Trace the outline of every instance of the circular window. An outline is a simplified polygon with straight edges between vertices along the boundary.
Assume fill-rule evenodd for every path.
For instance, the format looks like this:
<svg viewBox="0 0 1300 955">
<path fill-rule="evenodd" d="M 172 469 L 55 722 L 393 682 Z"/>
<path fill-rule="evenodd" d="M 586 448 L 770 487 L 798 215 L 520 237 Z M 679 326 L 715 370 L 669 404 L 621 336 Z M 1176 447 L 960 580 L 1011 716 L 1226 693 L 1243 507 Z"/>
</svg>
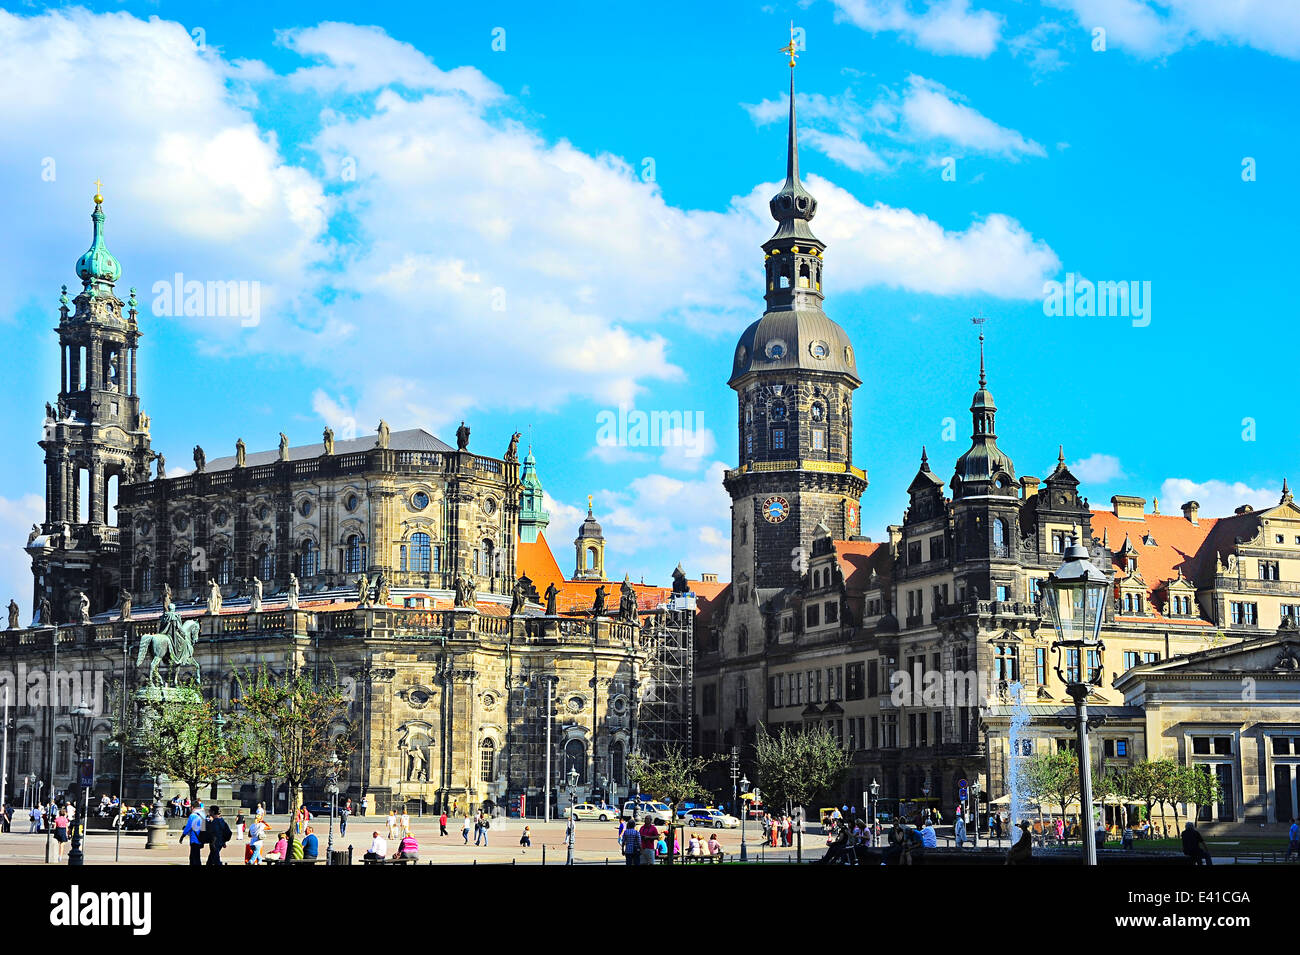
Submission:
<svg viewBox="0 0 1300 955">
<path fill-rule="evenodd" d="M 788 349 L 786 344 L 783 340 L 777 339 L 771 339 L 766 346 L 765 353 L 770 360 L 776 361 L 786 356 Z"/>
<path fill-rule="evenodd" d="M 411 497 L 411 504 L 414 509 L 418 510 L 422 510 L 427 507 L 430 501 L 428 494 L 422 491 L 418 491 Z"/>
<path fill-rule="evenodd" d="M 829 354 L 829 346 L 823 341 L 818 340 L 810 343 L 809 348 L 810 353 L 815 359 L 822 360 L 826 359 Z"/>
<path fill-rule="evenodd" d="M 484 510 L 486 514 L 491 515 L 495 513 L 497 506 L 495 500 L 489 497 L 484 503 Z"/>
<path fill-rule="evenodd" d="M 569 698 L 567 702 L 567 707 L 568 711 L 575 714 L 582 711 L 585 703 L 584 699 L 580 696 L 575 695 Z"/>
<path fill-rule="evenodd" d="M 299 511 L 302 517 L 308 517 L 312 512 L 313 507 L 310 499 L 304 499 L 299 506 Z"/>
<path fill-rule="evenodd" d="M 354 494 L 350 494 L 345 501 L 345 507 L 347 511 L 351 512 L 356 510 L 359 504 L 358 497 Z"/>
<path fill-rule="evenodd" d="M 617 714 L 623 714 L 627 709 L 628 705 L 627 698 L 622 695 L 618 695 L 613 699 L 612 704 L 613 711 Z"/>
<path fill-rule="evenodd" d="M 421 708 L 427 705 L 430 699 L 429 693 L 418 689 L 410 692 L 408 699 L 410 704 L 417 708 Z"/>
</svg>

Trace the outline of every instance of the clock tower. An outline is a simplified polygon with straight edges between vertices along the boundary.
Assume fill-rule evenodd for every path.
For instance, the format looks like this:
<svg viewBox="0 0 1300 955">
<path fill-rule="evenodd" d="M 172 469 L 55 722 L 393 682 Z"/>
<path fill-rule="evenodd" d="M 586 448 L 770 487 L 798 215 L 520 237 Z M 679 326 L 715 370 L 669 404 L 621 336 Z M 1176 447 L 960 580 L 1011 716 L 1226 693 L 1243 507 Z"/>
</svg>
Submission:
<svg viewBox="0 0 1300 955">
<path fill-rule="evenodd" d="M 839 540 L 859 534 L 859 499 L 867 485 L 866 473 L 852 466 L 852 393 L 860 384 L 853 349 L 844 330 L 822 310 L 824 245 L 809 229 L 818 204 L 799 179 L 793 71 L 791 77 L 786 181 L 768 205 L 778 228 L 764 246 L 766 313 L 743 332 L 736 347 L 729 384 L 738 395 L 738 467 L 725 473 L 724 484 L 732 499 L 732 580 L 739 593 L 793 587 L 804 573 L 819 523 Z"/>
</svg>

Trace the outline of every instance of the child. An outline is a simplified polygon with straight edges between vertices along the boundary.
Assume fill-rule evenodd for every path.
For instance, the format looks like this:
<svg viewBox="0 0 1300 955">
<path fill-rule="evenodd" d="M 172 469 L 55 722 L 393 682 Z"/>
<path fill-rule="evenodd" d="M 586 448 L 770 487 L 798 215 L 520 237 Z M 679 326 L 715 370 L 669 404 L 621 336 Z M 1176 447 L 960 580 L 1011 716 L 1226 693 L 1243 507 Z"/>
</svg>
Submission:
<svg viewBox="0 0 1300 955">
<path fill-rule="evenodd" d="M 525 825 L 522 832 L 519 843 L 525 852 L 531 845 L 530 826 Z"/>
</svg>

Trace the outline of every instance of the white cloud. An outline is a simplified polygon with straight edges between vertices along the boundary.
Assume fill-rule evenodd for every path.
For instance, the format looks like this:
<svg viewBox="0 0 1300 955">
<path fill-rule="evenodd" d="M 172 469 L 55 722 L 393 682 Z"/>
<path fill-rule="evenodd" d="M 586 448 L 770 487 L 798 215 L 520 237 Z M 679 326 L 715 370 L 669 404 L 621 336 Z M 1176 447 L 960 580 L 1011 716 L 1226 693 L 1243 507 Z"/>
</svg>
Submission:
<svg viewBox="0 0 1300 955">
<path fill-rule="evenodd" d="M 985 58 L 996 48 L 1001 33 L 1002 19 L 988 10 L 971 10 L 969 0 L 933 0 L 923 6 L 904 0 L 834 0 L 837 20 L 847 21 L 870 33 L 897 32 L 921 49 L 940 54 L 953 54 Z"/>
<path fill-rule="evenodd" d="M 1240 481 L 1231 483 L 1215 479 L 1199 482 L 1183 478 L 1171 478 L 1164 481 L 1161 486 L 1160 497 L 1169 503 L 1161 510 L 1165 513 L 1177 513 L 1176 508 L 1186 501 L 1197 501 L 1200 505 L 1199 514 L 1206 517 L 1220 517 L 1231 516 L 1237 507 L 1247 503 L 1256 509 L 1274 506 L 1279 502 L 1281 494 L 1280 488 L 1252 488 Z"/>
<path fill-rule="evenodd" d="M 1293 59 L 1300 58 L 1300 5 L 1275 0 L 1122 0 L 1045 0 L 1048 4 L 1071 11 L 1081 27 L 1087 30 L 1105 29 L 1107 48 L 1118 48 L 1142 58 L 1161 57 L 1201 42 L 1234 44 Z"/>
<path fill-rule="evenodd" d="M 1087 457 L 1073 462 L 1067 466 L 1083 485 L 1103 485 L 1108 482 L 1126 477 L 1118 457 L 1101 453 L 1095 453 Z"/>
<path fill-rule="evenodd" d="M 917 139 L 923 141 L 940 140 L 980 152 L 1015 157 L 1023 155 L 1046 156 L 1045 150 L 1037 143 L 1024 138 L 1019 132 L 999 125 L 964 103 L 942 85 L 914 74 L 908 79 L 909 87 L 904 95 L 901 110 L 902 118 Z"/>
</svg>

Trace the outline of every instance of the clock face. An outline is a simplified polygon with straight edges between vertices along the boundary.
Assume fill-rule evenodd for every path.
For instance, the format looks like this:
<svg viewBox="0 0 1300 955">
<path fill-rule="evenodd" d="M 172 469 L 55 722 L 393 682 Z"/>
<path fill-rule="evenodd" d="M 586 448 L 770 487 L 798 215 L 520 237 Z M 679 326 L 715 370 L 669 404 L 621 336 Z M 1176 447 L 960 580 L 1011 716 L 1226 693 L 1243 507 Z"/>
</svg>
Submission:
<svg viewBox="0 0 1300 955">
<path fill-rule="evenodd" d="M 762 512 L 765 519 L 771 523 L 780 523 L 789 515 L 790 507 L 787 500 L 778 496 L 767 498 L 762 505 Z"/>
</svg>

